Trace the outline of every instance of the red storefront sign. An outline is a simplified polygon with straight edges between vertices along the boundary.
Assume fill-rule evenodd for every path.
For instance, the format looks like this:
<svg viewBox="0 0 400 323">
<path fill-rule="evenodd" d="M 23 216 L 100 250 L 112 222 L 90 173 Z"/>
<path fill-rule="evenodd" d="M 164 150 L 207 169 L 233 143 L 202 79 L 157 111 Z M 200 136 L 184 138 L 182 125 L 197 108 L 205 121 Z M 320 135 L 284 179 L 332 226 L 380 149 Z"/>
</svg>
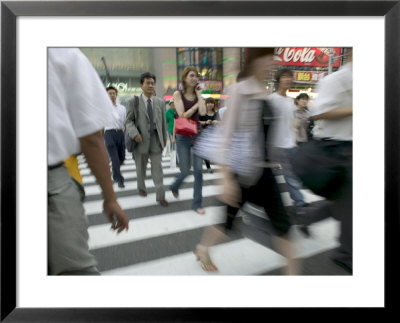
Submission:
<svg viewBox="0 0 400 323">
<path fill-rule="evenodd" d="M 274 58 L 277 64 L 281 65 L 300 66 L 325 67 L 329 66 L 329 48 L 275 48 L 275 56 Z M 333 48 L 333 56 L 336 57 L 341 55 L 341 48 Z M 332 67 L 340 67 L 341 57 L 333 61 Z"/>
</svg>

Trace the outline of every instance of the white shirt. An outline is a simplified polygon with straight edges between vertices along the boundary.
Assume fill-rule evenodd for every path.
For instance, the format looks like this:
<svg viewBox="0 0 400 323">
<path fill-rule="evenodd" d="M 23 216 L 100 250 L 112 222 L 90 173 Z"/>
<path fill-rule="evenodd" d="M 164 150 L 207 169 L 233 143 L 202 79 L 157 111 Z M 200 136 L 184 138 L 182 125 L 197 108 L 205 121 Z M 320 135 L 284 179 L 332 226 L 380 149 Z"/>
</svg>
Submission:
<svg viewBox="0 0 400 323">
<path fill-rule="evenodd" d="M 352 63 L 347 63 L 338 70 L 338 71 L 327 76 L 318 83 L 317 90 L 318 96 L 311 108 L 311 115 L 314 116 L 330 111 L 334 109 L 352 106 L 352 80 Z M 315 122 L 318 124 L 318 134 L 313 135 L 322 138 L 330 138 L 334 140 L 348 141 L 352 141 L 352 115 L 344 118 L 336 120 L 319 120 Z"/>
<path fill-rule="evenodd" d="M 80 143 L 78 139 L 94 133 L 103 129 L 105 125 L 112 120 L 112 104 L 108 95 L 97 73 L 85 55 L 79 50 L 75 48 L 50 48 L 48 51 L 48 165 L 54 165 L 61 162 L 70 156 L 81 152 Z"/>
<path fill-rule="evenodd" d="M 107 124 L 107 125 L 104 130 L 115 129 L 125 130 L 126 114 L 126 109 L 123 105 L 116 103 L 116 105 L 111 105 L 113 106 L 112 111 L 113 116 L 113 120 L 112 122 Z"/>
<path fill-rule="evenodd" d="M 271 142 L 272 146 L 280 148 L 292 148 L 296 146 L 296 141 L 295 133 L 293 125 L 294 117 L 294 113 L 297 108 L 291 98 L 284 96 L 282 96 L 275 92 L 268 97 L 273 109 L 275 121 L 274 122 L 271 131 Z"/>
</svg>

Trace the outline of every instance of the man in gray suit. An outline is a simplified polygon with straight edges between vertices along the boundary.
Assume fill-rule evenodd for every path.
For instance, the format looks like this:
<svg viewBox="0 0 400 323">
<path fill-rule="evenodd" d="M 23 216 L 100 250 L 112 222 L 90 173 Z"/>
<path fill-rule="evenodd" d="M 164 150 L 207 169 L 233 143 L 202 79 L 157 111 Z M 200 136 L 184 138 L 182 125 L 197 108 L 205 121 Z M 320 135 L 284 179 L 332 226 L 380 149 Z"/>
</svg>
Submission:
<svg viewBox="0 0 400 323">
<path fill-rule="evenodd" d="M 165 116 L 165 104 L 163 100 L 154 96 L 156 79 L 155 75 L 147 72 L 141 75 L 140 80 L 141 87 L 143 92 L 139 98 L 138 117 L 134 107 L 134 99 L 130 100 L 127 107 L 126 128 L 130 136 L 137 144 L 134 153 L 136 165 L 138 192 L 142 196 L 147 196 L 147 192 L 145 184 L 146 171 L 149 158 L 151 162 L 151 172 L 156 190 L 156 199 L 159 204 L 163 206 L 168 206 L 168 202 L 165 199 L 165 191 L 163 186 L 162 153 L 167 141 L 167 134 Z"/>
</svg>

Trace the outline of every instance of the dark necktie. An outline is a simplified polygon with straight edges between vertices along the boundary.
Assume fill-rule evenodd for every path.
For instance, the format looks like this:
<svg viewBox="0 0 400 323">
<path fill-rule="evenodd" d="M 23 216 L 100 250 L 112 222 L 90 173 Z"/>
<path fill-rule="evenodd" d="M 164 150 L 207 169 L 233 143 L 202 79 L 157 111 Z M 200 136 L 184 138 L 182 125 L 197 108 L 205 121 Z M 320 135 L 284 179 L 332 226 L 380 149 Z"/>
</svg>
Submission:
<svg viewBox="0 0 400 323">
<path fill-rule="evenodd" d="M 154 128 L 153 111 L 151 101 L 151 99 L 148 99 L 147 104 L 147 111 L 150 121 L 150 136 L 153 133 L 154 129 Z"/>
</svg>

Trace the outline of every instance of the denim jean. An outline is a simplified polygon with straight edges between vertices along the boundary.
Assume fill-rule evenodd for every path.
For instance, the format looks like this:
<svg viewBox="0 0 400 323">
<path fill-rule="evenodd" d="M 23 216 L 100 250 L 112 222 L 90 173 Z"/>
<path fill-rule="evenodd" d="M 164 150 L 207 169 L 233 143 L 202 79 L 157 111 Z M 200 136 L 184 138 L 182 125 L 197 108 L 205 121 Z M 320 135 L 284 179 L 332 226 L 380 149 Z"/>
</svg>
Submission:
<svg viewBox="0 0 400 323">
<path fill-rule="evenodd" d="M 170 151 L 174 151 L 176 148 L 176 143 L 171 142 L 173 141 L 173 135 L 172 133 L 168 133 L 170 144 Z"/>
<path fill-rule="evenodd" d="M 179 189 L 184 180 L 189 174 L 191 166 L 191 159 L 193 143 L 195 137 L 182 136 L 177 134 L 176 137 L 176 145 L 179 162 L 180 173 L 177 177 L 175 181 L 169 188 L 174 192 L 178 192 Z M 194 182 L 194 190 L 192 206 L 194 210 L 198 209 L 202 207 L 202 184 L 203 180 L 202 171 L 202 165 L 203 159 L 193 154 Z"/>
<path fill-rule="evenodd" d="M 173 134 L 171 133 L 167 134 L 169 135 L 170 145 L 170 151 L 173 152 L 171 151 L 176 151 L 176 142 L 174 143 L 172 143 L 173 138 Z M 176 155 L 176 163 L 178 166 L 179 162 L 179 157 L 177 153 Z"/>
<path fill-rule="evenodd" d="M 292 167 L 290 163 L 289 158 L 292 154 L 294 154 L 297 148 L 281 148 L 273 147 L 273 153 L 274 159 L 280 163 L 282 167 L 282 172 L 286 182 L 290 197 L 294 202 L 294 206 L 298 207 L 299 206 L 303 206 L 305 203 L 303 195 L 300 190 L 302 186 L 301 182 L 293 172 Z"/>
</svg>

